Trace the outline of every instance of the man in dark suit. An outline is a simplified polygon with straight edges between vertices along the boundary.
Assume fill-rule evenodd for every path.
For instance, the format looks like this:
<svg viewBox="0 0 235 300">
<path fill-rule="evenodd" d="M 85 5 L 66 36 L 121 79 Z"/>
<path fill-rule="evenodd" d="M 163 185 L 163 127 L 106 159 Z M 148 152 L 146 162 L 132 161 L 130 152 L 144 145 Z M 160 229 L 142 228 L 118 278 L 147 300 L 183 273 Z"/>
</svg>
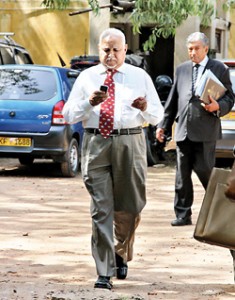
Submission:
<svg viewBox="0 0 235 300">
<path fill-rule="evenodd" d="M 221 138 L 221 125 L 220 118 L 228 113 L 234 105 L 234 97 L 228 69 L 224 64 L 216 60 L 208 58 L 209 41 L 205 34 L 198 32 L 194 32 L 188 37 L 186 43 L 190 60 L 179 65 L 176 70 L 175 80 L 165 106 L 164 120 L 158 126 L 156 134 L 157 139 L 162 142 L 167 131 L 170 130 L 174 122 L 176 123 L 175 132 L 177 159 L 175 186 L 175 194 L 174 207 L 176 219 L 171 222 L 172 226 L 192 225 L 192 221 L 191 216 L 192 212 L 191 207 L 193 203 L 193 185 L 191 176 L 193 171 L 196 173 L 204 188 L 206 189 L 212 169 L 215 163 L 215 152 L 216 140 Z M 206 69 L 210 69 L 223 84 L 227 90 L 225 94 L 216 101 L 209 95 L 210 103 L 205 105 L 194 93 L 199 80 Z"/>
</svg>

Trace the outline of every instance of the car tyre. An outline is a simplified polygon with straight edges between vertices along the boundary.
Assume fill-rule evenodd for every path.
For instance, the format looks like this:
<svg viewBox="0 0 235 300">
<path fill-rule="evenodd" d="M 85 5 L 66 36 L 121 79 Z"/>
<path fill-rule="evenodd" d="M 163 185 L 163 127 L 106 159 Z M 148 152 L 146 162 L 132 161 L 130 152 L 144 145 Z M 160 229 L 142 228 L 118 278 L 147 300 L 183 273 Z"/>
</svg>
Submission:
<svg viewBox="0 0 235 300">
<path fill-rule="evenodd" d="M 165 153 L 166 139 L 163 143 L 158 142 L 156 138 L 156 126 L 149 125 L 149 126 L 144 128 L 145 136 L 146 140 L 147 156 L 147 160 L 148 166 L 152 166 L 157 164 L 162 161 L 164 161 L 166 160 Z"/>
<path fill-rule="evenodd" d="M 65 155 L 65 162 L 64 160 L 61 164 L 61 171 L 63 176 L 66 177 L 74 177 L 76 176 L 79 169 L 80 162 L 79 153 L 79 148 L 77 140 L 74 138 L 73 138 L 70 143 L 67 151 Z"/>
<path fill-rule="evenodd" d="M 19 157 L 19 161 L 21 165 L 25 165 L 28 166 L 33 164 L 34 160 L 34 158 L 29 156 L 25 156 L 23 157 Z"/>
<path fill-rule="evenodd" d="M 148 166 L 152 166 L 156 164 L 157 164 L 158 160 L 158 156 L 155 148 L 153 142 L 153 133 L 151 128 L 147 127 L 145 127 L 144 130 L 146 142 L 147 158 L 147 160 Z"/>
<path fill-rule="evenodd" d="M 158 161 L 157 154 L 152 150 L 151 141 L 150 142 L 147 138 L 146 140 L 147 152 L 147 160 L 148 166 L 152 166 L 156 164 L 157 164 Z"/>
</svg>

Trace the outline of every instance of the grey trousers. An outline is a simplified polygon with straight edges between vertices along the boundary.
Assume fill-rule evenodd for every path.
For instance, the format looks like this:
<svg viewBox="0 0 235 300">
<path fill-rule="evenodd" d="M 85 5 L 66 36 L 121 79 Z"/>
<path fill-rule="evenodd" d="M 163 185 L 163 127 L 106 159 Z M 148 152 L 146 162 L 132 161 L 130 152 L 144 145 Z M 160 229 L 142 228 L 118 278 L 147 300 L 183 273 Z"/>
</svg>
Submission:
<svg viewBox="0 0 235 300">
<path fill-rule="evenodd" d="M 116 276 L 116 268 L 115 253 L 119 254 L 125 261 L 131 260 L 133 256 L 133 247 L 135 231 L 140 221 L 140 213 L 146 203 L 146 192 L 145 183 L 147 171 L 146 152 L 146 146 L 144 133 L 138 134 L 113 136 L 105 139 L 100 135 L 85 133 L 83 138 L 82 155 L 82 176 L 87 189 L 91 196 L 91 204 L 90 208 L 92 220 L 92 254 L 94 258 L 98 275 L 107 276 Z"/>
</svg>

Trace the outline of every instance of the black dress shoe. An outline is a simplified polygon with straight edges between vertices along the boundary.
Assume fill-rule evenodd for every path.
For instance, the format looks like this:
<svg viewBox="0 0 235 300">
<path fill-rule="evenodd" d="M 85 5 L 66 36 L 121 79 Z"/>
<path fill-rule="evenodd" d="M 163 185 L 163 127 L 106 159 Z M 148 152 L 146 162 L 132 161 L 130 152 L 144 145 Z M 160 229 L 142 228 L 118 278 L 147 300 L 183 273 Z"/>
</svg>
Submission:
<svg viewBox="0 0 235 300">
<path fill-rule="evenodd" d="M 128 267 L 126 263 L 125 264 L 122 257 L 120 257 L 117 253 L 116 255 L 116 266 L 117 268 L 116 273 L 116 277 L 119 279 L 125 279 L 127 277 Z"/>
<path fill-rule="evenodd" d="M 98 288 L 107 289 L 111 290 L 112 288 L 113 287 L 111 282 L 110 281 L 110 277 L 106 276 L 99 276 L 96 282 L 95 283 L 94 288 Z"/>
<path fill-rule="evenodd" d="M 172 221 L 171 224 L 173 226 L 181 226 L 188 225 L 192 225 L 192 222 L 191 217 L 187 217 L 189 218 L 178 218 Z"/>
</svg>

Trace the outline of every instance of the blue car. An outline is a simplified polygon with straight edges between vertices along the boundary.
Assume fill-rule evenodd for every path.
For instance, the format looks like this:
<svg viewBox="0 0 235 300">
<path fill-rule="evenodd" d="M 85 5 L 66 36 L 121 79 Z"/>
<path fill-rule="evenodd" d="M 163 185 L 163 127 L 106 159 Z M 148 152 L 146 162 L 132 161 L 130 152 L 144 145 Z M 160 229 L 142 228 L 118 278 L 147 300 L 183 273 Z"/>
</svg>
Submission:
<svg viewBox="0 0 235 300">
<path fill-rule="evenodd" d="M 32 164 L 34 160 L 39 158 L 48 159 L 52 159 L 55 163 L 59 163 L 61 167 L 62 175 L 68 177 L 72 177 L 76 176 L 80 165 L 81 147 L 83 132 L 83 128 L 81 122 L 72 125 L 66 124 L 62 114 L 62 109 L 69 96 L 72 86 L 80 72 L 67 68 L 33 65 L 2 65 L 0 68 L 0 157 L 18 158 L 21 164 L 26 165 Z"/>
</svg>

